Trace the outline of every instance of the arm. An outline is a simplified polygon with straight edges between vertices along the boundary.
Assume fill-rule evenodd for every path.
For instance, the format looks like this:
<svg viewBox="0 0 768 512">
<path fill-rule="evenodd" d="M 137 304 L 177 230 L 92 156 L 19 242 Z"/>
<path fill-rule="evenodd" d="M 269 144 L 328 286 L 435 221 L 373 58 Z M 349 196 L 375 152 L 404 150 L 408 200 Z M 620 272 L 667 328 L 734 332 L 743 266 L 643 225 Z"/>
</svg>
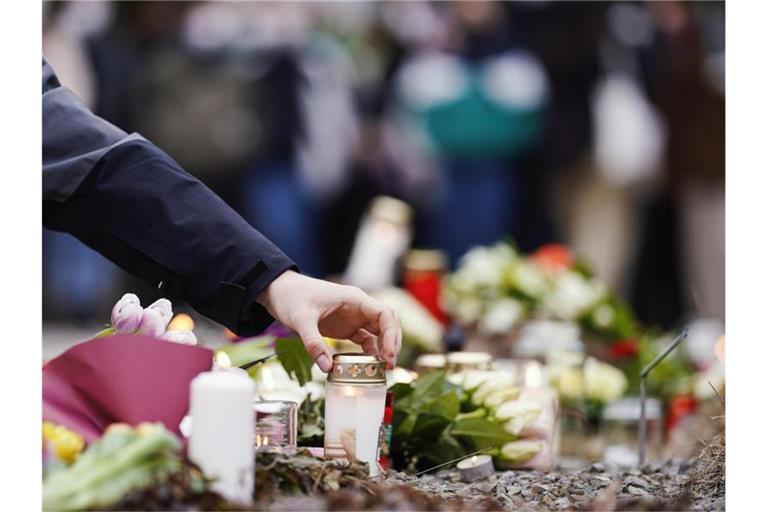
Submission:
<svg viewBox="0 0 768 512">
<path fill-rule="evenodd" d="M 49 228 L 69 232 L 132 274 L 158 286 L 165 294 L 184 299 L 200 312 L 242 335 L 256 335 L 276 317 L 301 336 L 308 351 L 325 372 L 331 368 L 331 353 L 322 336 L 350 339 L 362 345 L 366 352 L 380 354 L 392 368 L 401 345 L 400 324 L 392 311 L 356 288 L 334 284 L 297 274 L 293 262 L 198 180 L 184 171 L 172 158 L 137 134 L 129 135 L 89 112 L 71 92 L 61 86 L 45 60 L 43 64 L 43 222 Z"/>
<path fill-rule="evenodd" d="M 277 276 L 295 264 L 246 222 L 201 182 L 183 170 L 172 158 L 137 134 L 129 135 L 94 115 L 67 89 L 61 86 L 47 62 L 43 62 L 43 219 L 45 227 L 70 233 L 126 270 L 158 287 L 168 296 L 184 299 L 199 311 L 242 335 L 254 335 L 273 321 L 267 310 L 253 299 Z"/>
</svg>

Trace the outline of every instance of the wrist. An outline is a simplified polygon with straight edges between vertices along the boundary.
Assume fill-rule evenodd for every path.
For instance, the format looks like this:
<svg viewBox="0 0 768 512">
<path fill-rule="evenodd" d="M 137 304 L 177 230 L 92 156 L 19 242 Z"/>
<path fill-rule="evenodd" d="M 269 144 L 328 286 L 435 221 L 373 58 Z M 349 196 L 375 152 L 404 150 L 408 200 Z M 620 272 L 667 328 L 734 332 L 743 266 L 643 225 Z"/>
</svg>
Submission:
<svg viewBox="0 0 768 512">
<path fill-rule="evenodd" d="M 300 274 L 293 270 L 287 270 L 280 274 L 263 290 L 256 296 L 255 301 L 263 306 L 274 316 L 277 304 L 281 297 L 285 295 L 287 290 L 291 288 L 293 284 L 300 275 Z"/>
</svg>

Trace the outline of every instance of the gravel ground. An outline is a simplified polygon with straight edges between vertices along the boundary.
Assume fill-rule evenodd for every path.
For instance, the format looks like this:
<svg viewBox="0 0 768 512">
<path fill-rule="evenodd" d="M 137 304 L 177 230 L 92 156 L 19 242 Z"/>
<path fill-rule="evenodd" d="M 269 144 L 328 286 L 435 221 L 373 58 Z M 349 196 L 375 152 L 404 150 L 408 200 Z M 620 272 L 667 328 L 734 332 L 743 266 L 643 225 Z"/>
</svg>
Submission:
<svg viewBox="0 0 768 512">
<path fill-rule="evenodd" d="M 478 503 L 485 498 L 494 498 L 503 510 L 694 510 L 724 510 L 724 499 L 693 498 L 685 491 L 690 463 L 672 460 L 663 464 L 625 471 L 608 469 L 602 463 L 597 463 L 588 468 L 580 470 L 557 470 L 550 472 L 528 471 L 508 471 L 498 473 L 483 481 L 467 484 L 461 481 L 456 470 L 438 472 L 433 475 L 414 477 L 402 473 L 390 472 L 387 476 L 386 483 L 410 485 L 429 495 L 433 495 L 447 500 L 458 496 L 470 503 Z"/>
</svg>

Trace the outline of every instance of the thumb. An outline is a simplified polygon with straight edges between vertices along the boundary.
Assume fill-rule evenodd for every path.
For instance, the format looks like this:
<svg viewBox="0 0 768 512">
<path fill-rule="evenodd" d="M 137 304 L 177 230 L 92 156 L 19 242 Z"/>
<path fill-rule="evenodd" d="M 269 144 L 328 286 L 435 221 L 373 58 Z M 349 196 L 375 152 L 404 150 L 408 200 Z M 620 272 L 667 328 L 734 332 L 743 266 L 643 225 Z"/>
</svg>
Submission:
<svg viewBox="0 0 768 512">
<path fill-rule="evenodd" d="M 296 329 L 304 344 L 306 350 L 322 371 L 327 372 L 331 370 L 332 366 L 330 349 L 326 344 L 324 338 L 320 333 L 317 326 L 317 320 L 311 317 L 306 317 L 296 323 Z"/>
</svg>

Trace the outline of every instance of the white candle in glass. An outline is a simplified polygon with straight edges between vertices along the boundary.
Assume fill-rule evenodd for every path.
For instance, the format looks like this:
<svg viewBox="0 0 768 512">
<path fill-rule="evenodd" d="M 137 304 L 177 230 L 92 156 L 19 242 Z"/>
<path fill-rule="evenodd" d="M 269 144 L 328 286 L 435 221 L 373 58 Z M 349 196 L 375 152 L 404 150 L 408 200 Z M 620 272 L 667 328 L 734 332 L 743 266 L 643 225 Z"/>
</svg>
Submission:
<svg viewBox="0 0 768 512">
<path fill-rule="evenodd" d="M 334 365 L 326 385 L 325 426 L 325 455 L 329 457 L 353 460 L 357 459 L 368 463 L 371 476 L 379 474 L 378 458 L 380 429 L 383 419 L 386 394 L 385 363 L 374 356 L 362 354 L 335 354 Z"/>
<path fill-rule="evenodd" d="M 190 392 L 190 412 L 192 419 L 192 432 L 188 450 L 190 459 L 198 465 L 205 474 L 215 480 L 212 484 L 213 489 L 232 501 L 248 505 L 252 500 L 254 469 L 254 420 L 253 399 L 255 392 L 254 382 L 245 373 L 226 371 L 203 372 L 192 381 Z"/>
</svg>

